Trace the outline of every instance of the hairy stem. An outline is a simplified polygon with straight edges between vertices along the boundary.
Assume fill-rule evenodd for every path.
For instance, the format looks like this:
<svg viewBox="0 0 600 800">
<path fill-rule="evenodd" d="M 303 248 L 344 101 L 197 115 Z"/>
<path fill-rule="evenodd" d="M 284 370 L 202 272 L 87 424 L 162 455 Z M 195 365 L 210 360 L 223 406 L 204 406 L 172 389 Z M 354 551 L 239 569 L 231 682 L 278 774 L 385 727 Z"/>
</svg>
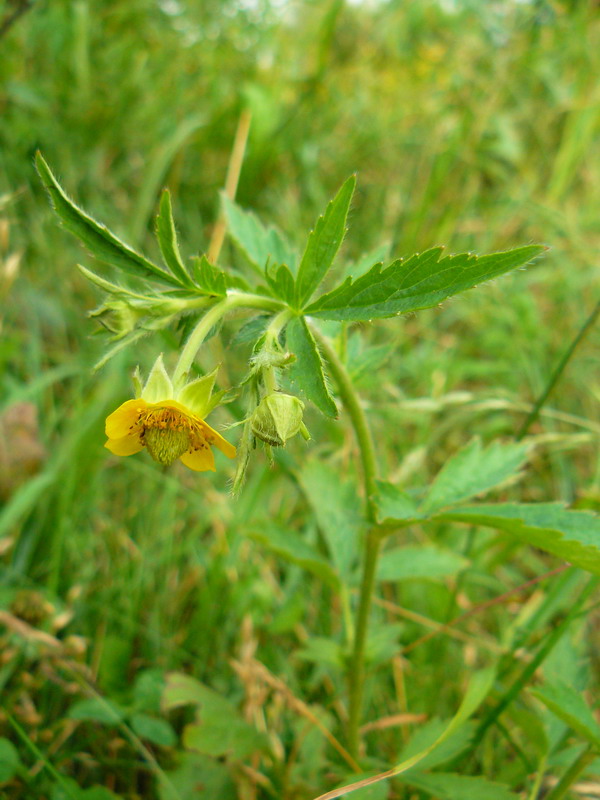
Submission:
<svg viewBox="0 0 600 800">
<path fill-rule="evenodd" d="M 373 440 L 366 416 L 351 380 L 342 362 L 328 340 L 313 327 L 313 332 L 327 360 L 344 406 L 350 417 L 359 447 L 362 466 L 365 497 L 366 514 L 370 527 L 366 537 L 363 567 L 349 675 L 349 714 L 347 738 L 349 750 L 353 757 L 357 758 L 360 748 L 360 726 L 362 711 L 365 675 L 365 649 L 378 559 L 382 537 L 376 522 L 376 511 L 374 498 L 376 486 L 377 467 Z"/>
<path fill-rule="evenodd" d="M 251 308 L 272 311 L 279 311 L 282 307 L 282 302 L 258 295 L 233 292 L 226 297 L 212 306 L 200 320 L 195 327 L 183 348 L 173 374 L 173 383 L 176 388 L 180 388 L 187 376 L 202 344 L 210 331 L 229 311 L 235 308 Z"/>
</svg>

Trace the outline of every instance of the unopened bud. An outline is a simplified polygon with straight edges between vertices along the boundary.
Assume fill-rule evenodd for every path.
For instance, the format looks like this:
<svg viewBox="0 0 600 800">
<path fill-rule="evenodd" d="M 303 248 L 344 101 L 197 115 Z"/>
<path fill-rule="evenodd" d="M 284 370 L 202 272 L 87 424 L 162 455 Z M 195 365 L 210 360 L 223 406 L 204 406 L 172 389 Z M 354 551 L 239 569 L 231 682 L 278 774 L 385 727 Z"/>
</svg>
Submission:
<svg viewBox="0 0 600 800">
<path fill-rule="evenodd" d="M 289 439 L 304 429 L 302 420 L 304 405 L 300 399 L 294 396 L 280 393 L 275 393 L 265 396 L 255 410 L 251 418 L 251 427 L 253 435 L 272 446 L 284 446 Z"/>
</svg>

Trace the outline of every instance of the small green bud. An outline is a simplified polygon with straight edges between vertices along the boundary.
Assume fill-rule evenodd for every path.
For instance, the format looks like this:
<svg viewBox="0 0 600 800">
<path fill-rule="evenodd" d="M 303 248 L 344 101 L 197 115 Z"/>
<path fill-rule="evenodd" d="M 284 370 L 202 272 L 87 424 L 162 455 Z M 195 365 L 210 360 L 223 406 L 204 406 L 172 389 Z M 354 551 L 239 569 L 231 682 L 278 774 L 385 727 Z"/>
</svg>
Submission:
<svg viewBox="0 0 600 800">
<path fill-rule="evenodd" d="M 139 320 L 144 316 L 144 312 L 134 308 L 125 302 L 120 300 L 110 300 L 95 310 L 89 313 L 90 317 L 97 318 L 101 324 L 118 338 L 122 338 L 135 329 Z"/>
<path fill-rule="evenodd" d="M 286 442 L 304 428 L 302 420 L 304 405 L 299 398 L 284 393 L 272 393 L 263 398 L 250 419 L 252 432 L 255 436 L 271 446 L 284 446 Z"/>
</svg>

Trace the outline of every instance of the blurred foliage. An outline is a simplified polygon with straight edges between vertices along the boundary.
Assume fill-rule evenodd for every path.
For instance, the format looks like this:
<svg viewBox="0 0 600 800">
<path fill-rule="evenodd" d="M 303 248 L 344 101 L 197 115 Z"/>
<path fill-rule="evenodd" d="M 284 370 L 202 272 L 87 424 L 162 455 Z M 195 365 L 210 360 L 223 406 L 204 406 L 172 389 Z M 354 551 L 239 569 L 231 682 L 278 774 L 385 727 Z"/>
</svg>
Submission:
<svg viewBox="0 0 600 800">
<path fill-rule="evenodd" d="M 171 354 L 179 338 L 165 331 L 125 352 L 94 377 L 89 370 L 102 350 L 84 313 L 97 305 L 97 295 L 73 267 L 85 258 L 76 242 L 57 227 L 33 168 L 34 151 L 39 147 L 82 207 L 153 256 L 152 221 L 163 185 L 169 185 L 184 253 L 202 253 L 209 242 L 240 111 L 250 108 L 253 124 L 236 200 L 277 224 L 295 245 L 348 174 L 360 174 L 345 254 L 354 261 L 384 241 L 399 256 L 444 243 L 451 252 L 490 251 L 541 240 L 553 249 L 540 264 L 417 316 L 360 330 L 382 356 L 371 365 L 352 331 L 347 346 L 373 420 L 383 474 L 407 486 L 424 484 L 477 430 L 485 441 L 514 434 L 563 350 L 597 300 L 600 239 L 600 17 L 594 0 L 512 2 L 467 0 L 326 0 L 127 0 L 36 0 L 0 39 L 0 415 L 33 402 L 40 422 L 24 431 L 37 461 L 0 499 L 1 656 L 0 778 L 8 798 L 154 798 L 313 797 L 350 775 L 351 769 L 322 734 L 344 716 L 345 691 L 336 664 L 345 640 L 340 597 L 301 569 L 268 554 L 265 521 L 328 553 L 315 487 L 305 478 L 325 463 L 335 476 L 353 477 L 353 440 L 345 425 L 316 416 L 308 420 L 313 442 L 293 441 L 272 470 L 257 456 L 240 500 L 228 497 L 225 460 L 215 478 L 159 470 L 148 460 L 111 460 L 103 449 L 103 418 L 129 394 L 129 376 L 136 363 L 148 368 L 159 349 Z M 575 569 L 510 596 L 402 654 L 429 631 L 557 566 L 557 561 L 499 535 L 441 523 L 434 535 L 417 528 L 394 544 L 437 546 L 465 558 L 469 568 L 380 586 L 367 695 L 368 722 L 383 722 L 365 733 L 373 770 L 394 764 L 423 719 L 449 718 L 461 700 L 469 672 L 491 652 L 502 657 L 496 693 L 523 686 L 522 664 L 568 613 L 586 580 Z M 599 509 L 597 331 L 592 331 L 532 433 L 535 454 L 526 480 L 497 493 L 510 501 L 559 499 Z M 580 754 L 565 721 L 528 696 L 520 696 L 476 744 L 477 771 L 524 792 L 537 772 L 560 775 Z M 160 706 L 166 673 L 189 673 L 237 708 L 236 724 L 269 732 L 269 756 L 259 765 L 186 747 L 185 730 L 195 725 L 192 709 Z M 539 670 L 552 686 L 561 680 L 597 696 L 597 617 L 570 626 Z M 232 325 L 208 343 L 204 368 L 230 357 L 238 328 Z M 433 796 L 415 776 L 415 789 L 398 783 L 386 788 L 395 799 Z M 80 705 L 99 695 L 114 711 L 103 715 Z M 229 242 L 221 260 L 237 266 L 241 257 Z M 385 722 L 398 713 L 415 714 L 402 724 Z M 0 22 L 18 4 L 2 0 Z"/>
</svg>

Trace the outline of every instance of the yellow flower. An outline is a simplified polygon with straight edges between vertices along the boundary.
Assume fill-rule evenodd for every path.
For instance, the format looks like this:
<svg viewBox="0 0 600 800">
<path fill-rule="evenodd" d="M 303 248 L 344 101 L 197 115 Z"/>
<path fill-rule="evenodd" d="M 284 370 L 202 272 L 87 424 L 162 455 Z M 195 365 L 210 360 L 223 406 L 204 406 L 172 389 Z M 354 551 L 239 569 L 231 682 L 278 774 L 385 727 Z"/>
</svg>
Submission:
<svg viewBox="0 0 600 800">
<path fill-rule="evenodd" d="M 140 397 L 128 400 L 107 417 L 105 431 L 108 438 L 105 447 L 115 455 L 124 456 L 132 455 L 146 448 L 155 461 L 167 466 L 179 458 L 183 464 L 195 471 L 215 470 L 213 453 L 211 447 L 215 446 L 229 458 L 235 458 L 236 449 L 205 422 L 202 418 L 214 405 L 211 395 L 216 371 L 185 386 L 178 392 L 176 400 L 173 396 L 173 387 L 159 355 Z"/>
</svg>

